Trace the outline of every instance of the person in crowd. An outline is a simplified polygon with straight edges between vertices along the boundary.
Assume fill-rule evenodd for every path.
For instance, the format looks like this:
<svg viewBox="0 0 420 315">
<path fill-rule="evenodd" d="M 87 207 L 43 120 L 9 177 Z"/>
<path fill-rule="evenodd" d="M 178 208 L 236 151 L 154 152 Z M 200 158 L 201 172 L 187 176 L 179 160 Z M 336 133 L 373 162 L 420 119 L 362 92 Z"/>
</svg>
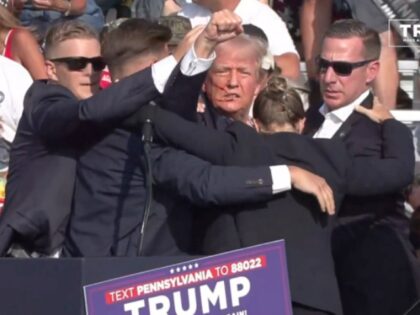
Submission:
<svg viewBox="0 0 420 315">
<path fill-rule="evenodd" d="M 96 32 L 82 22 L 72 20 L 53 26 L 46 39 L 45 48 L 45 55 L 49 81 L 35 81 L 28 91 L 25 101 L 25 108 L 12 146 L 5 207 L 0 223 L 0 254 L 5 255 L 12 244 L 16 244 L 28 251 L 48 255 L 54 254 L 61 247 L 72 200 L 77 156 L 89 145 L 90 136 L 96 131 L 115 127 L 117 123 L 136 111 L 139 107 L 159 96 L 178 61 L 172 56 L 165 58 L 149 67 L 122 80 L 103 91 L 99 91 L 99 78 L 105 64 L 101 56 L 100 46 Z M 183 60 L 183 68 L 191 75 L 202 70 L 198 67 L 190 68 L 202 54 L 199 46 L 196 57 Z"/>
<path fill-rule="evenodd" d="M 40 79 L 44 79 L 47 77 L 44 59 L 40 48 L 33 34 L 27 29 L 22 27 L 19 22 L 7 8 L 0 5 L 0 50 L 2 51 L 2 55 L 23 65 L 29 72 L 34 80 Z"/>
<path fill-rule="evenodd" d="M 10 148 L 12 142 L 15 136 L 16 131 L 23 109 L 23 101 L 26 92 L 32 83 L 32 80 L 27 70 L 17 63 L 12 61 L 5 57 L 0 56 L 0 200 L 1 208 L 3 207 L 6 178 L 9 164 Z"/>
<path fill-rule="evenodd" d="M 0 6 L 7 8 L 9 8 L 9 1 L 7 0 L 1 0 L 0 2 Z"/>
<path fill-rule="evenodd" d="M 97 142 L 79 158 L 75 194 L 64 254 L 74 256 L 132 256 L 138 254 L 139 238 L 139 226 L 143 223 L 142 210 L 145 203 L 144 170 L 141 160 L 142 156 L 141 133 L 135 132 L 131 133 L 121 128 L 98 134 Z M 152 149 L 155 190 L 155 195 L 149 225 L 146 230 L 142 255 L 167 255 L 191 253 L 192 245 L 190 204 L 186 202 L 180 196 L 198 205 L 256 201 L 259 184 L 267 187 L 270 192 L 264 196 L 271 199 L 273 191 L 265 176 L 254 177 L 254 170 L 225 169 L 213 168 L 205 171 L 206 164 L 182 152 L 161 148 Z M 103 54 L 109 66 L 114 82 L 146 67 L 167 55 L 170 36 L 169 29 L 156 23 L 138 19 L 133 19 L 125 22 L 105 36 L 103 43 Z M 229 12 L 215 13 L 209 26 L 199 35 L 196 44 L 206 38 L 218 38 L 216 28 L 225 19 L 230 22 L 234 16 Z M 292 174 L 291 182 L 299 187 L 297 176 L 300 171 L 296 168 Z M 291 187 L 287 179 L 283 189 L 273 185 L 275 193 Z M 171 101 L 171 94 L 165 91 L 163 99 Z M 195 38 L 188 34 L 185 41 L 193 43 Z M 195 84 L 195 78 L 190 77 L 188 88 Z M 312 178 L 307 178 L 302 181 L 310 182 Z M 331 194 L 324 199 L 333 199 Z M 281 181 L 283 172 L 279 168 Z M 183 51 L 184 42 L 179 45 Z M 214 39 L 209 42 L 213 47 Z M 240 18 L 235 24 L 240 25 Z"/>
<path fill-rule="evenodd" d="M 412 250 L 405 250 L 409 248 L 408 237 L 408 221 L 404 214 L 403 204 L 404 198 L 400 188 L 385 194 L 368 195 L 364 197 L 347 196 L 338 213 L 338 221 L 332 238 L 336 270 L 345 314 L 395 314 L 404 313 L 417 298 L 411 267 Z M 371 107 L 373 98 L 370 89 L 379 72 L 381 44 L 378 33 L 359 21 L 349 19 L 337 21 L 329 28 L 323 39 L 320 57 L 318 61 L 318 70 L 322 95 L 324 103 L 320 109 L 310 108 L 307 114 L 305 131 L 317 138 L 342 139 L 347 145 L 351 155 L 355 157 L 362 156 L 380 160 L 383 153 L 382 148 L 384 144 L 380 126 L 354 111 L 356 105 L 361 104 L 365 107 Z M 378 174 L 378 182 L 387 174 L 394 174 L 396 181 L 399 175 L 395 170 L 388 169 L 385 174 Z"/>
<path fill-rule="evenodd" d="M 274 76 L 268 81 L 268 85 L 257 97 L 254 107 L 254 117 L 257 128 L 263 135 L 258 135 L 254 129 L 240 122 L 232 122 L 227 128 L 225 132 L 212 130 L 194 123 L 189 123 L 176 116 L 153 107 L 156 134 L 167 143 L 180 147 L 215 164 L 230 165 L 260 165 L 283 162 L 305 167 L 324 177 L 333 189 L 338 208 L 344 193 L 361 194 L 388 192 L 405 185 L 410 181 L 414 159 L 409 157 L 413 149 L 412 140 L 409 130 L 402 124 L 392 119 L 388 111 L 377 113 L 383 123 L 383 136 L 385 140 L 384 159 L 379 162 L 375 159 L 348 160 L 348 155 L 343 145 L 337 141 L 316 140 L 295 134 L 303 129 L 304 115 L 303 106 L 297 91 L 287 87 L 284 79 Z M 202 248 L 207 255 L 282 238 L 286 239 L 286 244 L 294 313 L 308 312 L 312 314 L 325 313 L 341 314 L 337 285 L 335 281 L 330 242 L 330 230 L 332 223 L 307 196 L 290 191 L 285 193 L 274 201 L 261 204 L 245 204 L 226 209 L 211 209 Z M 384 175 L 382 182 L 377 182 L 377 175 L 385 172 L 391 167 L 396 167 L 405 174 L 396 180 L 394 174 Z M 295 226 L 301 227 L 298 231 Z M 316 293 L 322 292 L 322 296 Z"/>
<path fill-rule="evenodd" d="M 174 15 L 170 16 L 164 16 L 158 19 L 158 23 L 162 25 L 167 26 L 171 31 L 172 35 L 170 41 L 168 42 L 168 46 L 169 52 L 173 52 L 179 45 L 184 39 L 187 34 L 193 34 L 201 32 L 204 28 L 201 26 L 196 27 L 196 31 L 191 33 L 192 27 L 190 21 L 185 17 Z"/>
<path fill-rule="evenodd" d="M 136 0 L 133 4 L 133 10 L 135 13 L 135 17 L 148 19 L 157 21 L 161 16 L 168 16 L 173 15 L 180 11 L 182 6 L 192 1 L 188 0 Z"/>
<path fill-rule="evenodd" d="M 79 20 L 89 25 L 99 33 L 104 25 L 105 22 L 103 12 L 96 3 L 95 0 L 33 0 L 29 2 L 22 0 L 13 1 L 14 10 L 18 15 L 23 26 L 28 27 L 33 27 L 41 41 L 43 40 L 48 30 L 53 24 L 69 20 Z"/>
<path fill-rule="evenodd" d="M 295 80 L 299 79 L 300 73 L 299 63 L 300 59 L 286 26 L 280 17 L 268 6 L 256 0 L 216 0 L 198 0 L 193 3 L 185 5 L 179 13 L 179 15 L 189 18 L 193 26 L 207 23 L 212 12 L 223 9 L 227 9 L 233 11 L 241 17 L 244 24 L 251 24 L 261 28 L 268 38 L 270 52 L 274 56 L 277 66 L 281 69 L 284 76 Z"/>
<path fill-rule="evenodd" d="M 0 56 L 1 66 L 0 68 L 2 81 L 0 91 L 1 91 L 0 96 L 1 103 L 0 110 L 0 138 L 7 143 L 7 148 L 13 142 L 20 118 L 22 114 L 24 102 L 24 97 L 26 92 L 32 84 L 32 80 L 27 70 L 20 65 L 12 61 L 5 57 Z"/>
<path fill-rule="evenodd" d="M 361 0 L 344 0 L 350 6 L 353 17 L 361 21 L 379 33 L 381 44 L 381 51 L 379 59 L 381 64 L 378 75 L 373 84 L 375 93 L 383 104 L 391 109 L 396 107 L 397 96 L 397 92 L 399 84 L 399 76 L 397 66 L 397 53 L 394 46 L 396 45 L 393 33 L 389 26 L 388 19 L 372 0 L 363 1 Z M 304 58 L 307 66 L 308 76 L 312 81 L 314 90 L 319 89 L 317 82 L 317 72 L 316 57 L 320 54 L 322 37 L 330 26 L 334 0 L 304 0 L 301 8 L 300 25 Z M 319 101 L 315 103 L 311 105 L 319 105 Z M 315 94 L 319 91 L 314 91 Z"/>
</svg>

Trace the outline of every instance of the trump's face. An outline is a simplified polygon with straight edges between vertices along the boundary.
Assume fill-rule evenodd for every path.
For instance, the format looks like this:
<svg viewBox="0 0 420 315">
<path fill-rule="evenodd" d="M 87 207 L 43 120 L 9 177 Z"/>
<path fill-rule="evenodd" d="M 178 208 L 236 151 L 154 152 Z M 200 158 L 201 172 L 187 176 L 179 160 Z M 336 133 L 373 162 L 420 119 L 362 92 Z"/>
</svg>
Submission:
<svg viewBox="0 0 420 315">
<path fill-rule="evenodd" d="M 247 117 L 254 100 L 261 88 L 260 67 L 257 55 L 248 45 L 245 49 L 240 49 L 239 45 L 233 45 L 230 43 L 222 43 L 217 50 L 217 57 L 206 79 L 204 88 L 207 96 L 214 106 L 225 115 L 234 118 L 243 117 Z"/>
</svg>

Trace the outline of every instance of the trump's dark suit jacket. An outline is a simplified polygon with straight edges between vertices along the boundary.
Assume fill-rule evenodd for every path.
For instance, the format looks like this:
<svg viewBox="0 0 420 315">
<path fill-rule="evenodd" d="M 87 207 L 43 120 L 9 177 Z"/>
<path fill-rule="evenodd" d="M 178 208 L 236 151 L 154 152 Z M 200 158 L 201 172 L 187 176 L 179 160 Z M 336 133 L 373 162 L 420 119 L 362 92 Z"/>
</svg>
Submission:
<svg viewBox="0 0 420 315">
<path fill-rule="evenodd" d="M 90 132 L 96 129 L 112 129 L 124 118 L 136 111 L 144 104 L 159 95 L 153 83 L 150 67 L 121 81 L 114 86 L 94 96 L 82 101 L 77 100 L 71 92 L 63 86 L 48 81 L 36 81 L 27 92 L 24 103 L 24 109 L 11 150 L 10 163 L 4 212 L 0 218 L 0 255 L 4 255 L 11 242 L 17 241 L 27 249 L 49 254 L 60 246 L 63 240 L 65 228 L 70 211 L 73 192 L 77 155 L 89 144 Z"/>
<path fill-rule="evenodd" d="M 280 164 L 297 165 L 324 176 L 333 189 L 338 207 L 346 191 L 356 194 L 374 193 L 396 189 L 396 185 L 406 185 L 412 176 L 408 172 L 400 177 L 398 184 L 389 178 L 377 183 L 376 175 L 391 166 L 400 168 L 405 152 L 413 147 L 409 136 L 405 141 L 398 140 L 398 134 L 408 132 L 405 127 L 393 120 L 385 122 L 384 135 L 389 145 L 385 150 L 386 158 L 381 164 L 369 159 L 353 160 L 349 158 L 345 147 L 342 143 L 325 140 L 316 140 L 295 134 L 283 133 L 271 135 L 258 135 L 255 130 L 239 122 L 232 123 L 225 132 L 219 132 L 183 120 L 175 115 L 156 109 L 155 124 L 157 135 L 165 141 L 207 159 L 213 163 L 228 165 L 267 165 Z M 219 210 L 210 212 L 209 224 L 204 236 L 203 249 L 206 254 L 214 253 L 282 238 L 286 239 L 286 244 L 292 296 L 293 301 L 338 314 L 341 310 L 330 247 L 331 218 L 321 212 L 314 197 L 292 190 L 269 202 Z"/>
</svg>

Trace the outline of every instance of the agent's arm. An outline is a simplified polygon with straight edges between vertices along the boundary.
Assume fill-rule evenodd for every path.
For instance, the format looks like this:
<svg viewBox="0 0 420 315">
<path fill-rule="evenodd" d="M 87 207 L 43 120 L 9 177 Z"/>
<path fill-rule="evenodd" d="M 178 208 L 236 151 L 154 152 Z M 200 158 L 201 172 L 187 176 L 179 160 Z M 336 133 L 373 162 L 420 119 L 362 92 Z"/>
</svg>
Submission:
<svg viewBox="0 0 420 315">
<path fill-rule="evenodd" d="M 249 167 L 227 166 L 216 166 L 179 150 L 167 148 L 153 150 L 154 160 L 154 178 L 155 182 L 165 188 L 176 192 L 191 202 L 200 205 L 226 205 L 250 202 L 267 201 L 275 195 L 294 188 L 307 193 L 314 195 L 317 199 L 322 211 L 331 214 L 335 213 L 334 197 L 331 189 L 324 179 L 312 173 L 298 167 L 281 165 Z"/>
<path fill-rule="evenodd" d="M 359 157 L 353 158 L 349 173 L 347 184 L 347 193 L 357 195 L 366 195 L 390 193 L 398 191 L 402 189 L 412 182 L 414 174 L 414 169 L 415 161 L 413 139 L 410 131 L 405 125 L 394 119 L 389 110 L 379 103 L 375 97 L 373 109 L 370 110 L 360 106 L 356 108 L 357 111 L 367 116 L 375 122 L 382 124 L 382 152 L 383 156 L 381 159 L 365 157 L 367 158 Z"/>
<path fill-rule="evenodd" d="M 32 108 L 31 118 L 35 128 L 45 137 L 51 140 L 59 140 L 79 132 L 82 123 L 107 124 L 121 120 L 133 114 L 142 106 L 162 94 L 172 72 L 176 67 L 179 56 L 175 55 L 167 57 L 152 65 L 152 66 L 119 81 L 110 87 L 87 99 L 79 101 L 64 87 L 57 85 L 49 88 L 51 93 L 40 93 L 39 97 L 35 96 L 35 104 Z M 230 11 L 225 10 L 215 13 L 203 32 L 199 35 L 193 46 L 183 59 L 180 66 L 181 71 L 184 75 L 191 76 L 198 74 L 207 70 L 214 59 L 214 50 L 217 44 L 233 37 L 242 32 L 241 19 Z"/>
</svg>

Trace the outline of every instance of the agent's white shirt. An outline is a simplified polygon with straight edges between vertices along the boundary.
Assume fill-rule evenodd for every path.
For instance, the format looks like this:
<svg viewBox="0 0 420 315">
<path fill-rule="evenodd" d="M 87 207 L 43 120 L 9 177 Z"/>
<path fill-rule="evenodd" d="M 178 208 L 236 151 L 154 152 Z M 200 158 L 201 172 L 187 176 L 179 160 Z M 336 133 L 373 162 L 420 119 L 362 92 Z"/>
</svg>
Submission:
<svg viewBox="0 0 420 315">
<path fill-rule="evenodd" d="M 324 122 L 318 130 L 313 137 L 316 138 L 322 138 L 331 139 L 334 135 L 353 112 L 356 106 L 361 104 L 361 102 L 369 95 L 369 89 L 363 93 L 355 100 L 350 104 L 332 111 L 328 111 L 327 105 L 323 104 L 319 110 L 319 111 L 325 118 Z"/>
</svg>

